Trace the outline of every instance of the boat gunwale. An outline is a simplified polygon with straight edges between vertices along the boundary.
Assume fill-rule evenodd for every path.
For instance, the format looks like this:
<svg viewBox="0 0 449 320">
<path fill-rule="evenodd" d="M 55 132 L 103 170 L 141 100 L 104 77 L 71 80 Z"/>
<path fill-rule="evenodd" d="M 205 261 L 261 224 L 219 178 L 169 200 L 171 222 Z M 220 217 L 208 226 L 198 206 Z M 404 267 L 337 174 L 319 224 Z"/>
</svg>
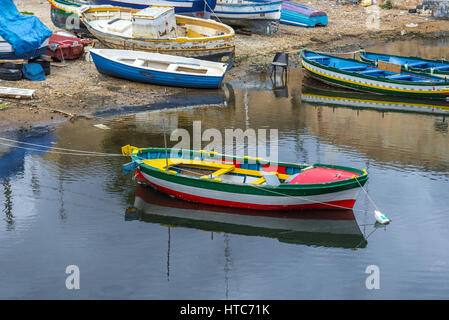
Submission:
<svg viewBox="0 0 449 320">
<path fill-rule="evenodd" d="M 364 54 L 373 54 L 381 56 L 389 56 L 397 58 L 405 59 L 409 59 L 420 60 L 426 62 L 435 63 L 448 64 L 449 67 L 449 60 L 442 59 L 436 60 L 438 59 L 431 59 L 414 56 L 404 56 L 389 54 L 384 54 L 373 52 L 367 52 L 363 50 L 360 50 L 359 53 L 361 61 L 367 63 L 372 63 L 374 64 L 376 60 L 367 58 Z M 423 73 L 426 74 L 430 72 L 431 68 L 423 69 L 412 67 L 407 67 L 414 72 L 421 74 Z M 434 74 L 438 74 L 449 75 L 449 71 L 446 71 L 434 70 Z M 403 64 L 400 68 L 404 68 Z"/>
<path fill-rule="evenodd" d="M 347 58 L 343 58 L 326 53 L 319 52 L 306 49 L 301 50 L 301 58 L 311 65 L 330 71 L 339 73 L 354 77 L 394 84 L 405 85 L 410 85 L 432 87 L 447 87 L 441 89 L 446 89 L 449 94 L 449 80 L 445 80 L 441 78 L 429 76 L 426 74 L 427 78 L 438 80 L 434 82 L 430 82 L 418 81 L 414 82 L 401 80 L 397 80 L 371 76 L 362 74 L 357 72 L 351 72 L 343 70 L 333 67 L 329 67 L 309 59 L 305 56 L 304 52 L 310 52 L 329 57 L 343 60 L 347 61 L 367 64 L 371 67 L 373 66 L 369 63 L 354 59 Z M 411 76 L 415 76 L 422 77 L 423 73 L 408 71 L 405 74 L 409 73 Z M 433 91 L 432 92 L 441 94 L 443 92 Z M 413 92 L 419 92 L 419 90 L 410 90 Z M 378 70 L 385 71 L 377 68 Z M 403 74 L 402 72 L 397 74 Z"/>
<path fill-rule="evenodd" d="M 245 183 L 244 184 L 210 180 L 192 176 L 177 173 L 173 174 L 144 163 L 142 160 L 152 160 L 150 159 L 143 159 L 138 156 L 139 154 L 155 152 L 156 153 L 184 152 L 189 153 L 192 159 L 196 155 L 212 154 L 208 151 L 201 151 L 185 149 L 161 148 L 137 148 L 138 152 L 131 152 L 132 161 L 138 164 L 138 167 L 142 166 L 146 169 L 154 172 L 163 174 L 168 177 L 176 177 L 180 179 L 187 179 L 194 182 L 199 182 L 211 185 L 227 185 L 235 187 L 240 187 L 265 190 L 269 192 L 272 190 L 297 191 L 310 191 L 315 190 L 324 191 L 327 189 L 339 188 L 349 189 L 363 185 L 368 180 L 368 173 L 364 170 L 351 167 L 325 164 L 316 163 L 312 167 L 321 167 L 340 170 L 344 170 L 359 175 L 356 179 L 353 178 L 322 183 L 294 184 L 282 184 L 278 186 L 256 185 Z M 310 165 L 307 164 L 301 164 L 285 162 L 271 162 L 267 160 L 256 158 L 241 157 L 225 155 L 224 154 L 212 153 L 215 157 L 226 160 L 241 161 L 246 164 L 248 160 L 255 161 L 255 164 L 266 164 L 304 169 Z M 291 194 L 286 194 L 282 196 L 288 196 Z"/>
<path fill-rule="evenodd" d="M 179 75 L 193 76 L 197 77 L 218 78 L 223 79 L 227 70 L 226 64 L 222 63 L 216 62 L 217 65 L 222 65 L 221 68 L 223 68 L 220 75 L 201 74 L 195 73 L 184 72 L 182 73 L 174 71 L 170 71 L 153 68 L 140 66 L 133 66 L 135 65 L 125 63 L 115 58 L 110 58 L 100 52 L 103 50 L 121 50 L 119 49 L 92 49 L 90 52 L 95 54 L 107 60 L 111 61 L 130 67 L 144 71 L 150 71 L 161 72 L 166 74 Z M 202 66 L 205 67 L 214 67 L 212 66 Z M 191 58 L 191 59 L 200 60 L 200 59 Z M 180 65 L 188 65 L 182 63 Z M 146 52 L 144 51 L 136 51 L 139 52 Z M 209 60 L 205 62 L 210 62 Z M 147 52 L 150 53 L 152 52 Z"/>
</svg>

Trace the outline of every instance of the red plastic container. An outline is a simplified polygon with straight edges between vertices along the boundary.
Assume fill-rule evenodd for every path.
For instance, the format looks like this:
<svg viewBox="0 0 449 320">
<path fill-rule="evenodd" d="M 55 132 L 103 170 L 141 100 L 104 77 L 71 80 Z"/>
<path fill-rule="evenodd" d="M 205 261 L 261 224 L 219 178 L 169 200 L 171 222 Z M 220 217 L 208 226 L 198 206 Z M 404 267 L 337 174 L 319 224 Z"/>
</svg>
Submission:
<svg viewBox="0 0 449 320">
<path fill-rule="evenodd" d="M 91 42 L 90 40 L 54 34 L 50 37 L 49 41 L 49 45 L 46 54 L 54 59 L 59 61 L 77 59 L 84 54 L 84 47 L 90 44 Z"/>
</svg>

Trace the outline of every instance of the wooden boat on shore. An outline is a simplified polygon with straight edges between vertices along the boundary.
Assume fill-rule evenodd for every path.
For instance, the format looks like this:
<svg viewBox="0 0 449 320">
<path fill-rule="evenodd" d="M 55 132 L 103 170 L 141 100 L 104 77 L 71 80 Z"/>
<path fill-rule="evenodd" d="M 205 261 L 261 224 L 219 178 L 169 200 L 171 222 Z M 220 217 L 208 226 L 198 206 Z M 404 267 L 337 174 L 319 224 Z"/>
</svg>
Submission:
<svg viewBox="0 0 449 320">
<path fill-rule="evenodd" d="M 191 15 L 196 17 L 209 19 L 210 15 L 210 12 L 215 9 L 216 4 L 216 0 L 128 0 L 124 1 L 118 0 L 90 0 L 91 3 L 95 5 L 109 5 L 121 7 L 126 7 L 136 9 L 144 9 L 151 5 L 156 6 L 167 6 L 174 7 L 175 13 L 185 15 Z"/>
<path fill-rule="evenodd" d="M 414 72 L 423 73 L 442 78 L 447 79 L 449 76 L 449 61 L 442 59 L 436 60 L 421 58 L 422 57 L 403 56 L 386 54 L 382 54 L 363 51 L 365 50 L 360 50 L 359 54 L 362 61 L 371 63 L 378 64 L 378 61 L 383 61 L 387 62 L 401 65 L 404 72 L 409 70 Z"/>
<path fill-rule="evenodd" d="M 106 6 L 97 6 L 92 8 L 86 7 L 81 8 L 81 20 L 95 37 L 108 47 L 118 49 L 154 52 L 186 56 L 218 61 L 225 57 L 232 61 L 235 48 L 233 40 L 235 35 L 233 28 L 219 22 L 174 14 L 173 8 L 163 7 L 150 7 L 140 11 L 135 9 Z"/>
<path fill-rule="evenodd" d="M 226 24 L 236 27 L 244 28 L 252 32 L 270 34 L 275 33 L 279 27 L 280 13 L 282 1 L 249 0 L 218 0 L 212 18 L 215 18 Z"/>
<path fill-rule="evenodd" d="M 377 66 L 367 63 L 352 59 L 347 59 L 327 54 L 304 49 L 301 53 L 302 61 L 302 65 L 306 70 L 309 75 L 318 80 L 328 84 L 355 90 L 383 94 L 402 96 L 412 98 L 418 98 L 441 99 L 449 100 L 449 82 L 434 76 L 402 71 L 401 66 L 380 61 Z"/>
<path fill-rule="evenodd" d="M 295 26 L 306 27 L 325 26 L 328 22 L 328 18 L 326 13 L 320 10 L 315 9 L 295 2 L 284 0 L 282 3 L 282 7 L 280 21 L 283 24 L 293 25 Z"/>
<path fill-rule="evenodd" d="M 154 84 L 172 86 L 198 88 L 218 88 L 221 84 L 227 68 L 226 64 L 190 58 L 140 51 L 108 49 L 91 49 L 90 54 L 97 69 L 100 73 L 129 80 Z"/>
<path fill-rule="evenodd" d="M 159 224 L 166 227 L 178 227 L 191 228 L 209 232 L 219 232 L 276 239 L 280 242 L 301 245 L 346 248 L 366 248 L 367 242 L 358 225 L 352 210 L 318 210 L 304 212 L 298 211 L 268 211 L 260 212 L 252 210 L 222 207 L 189 202 L 175 199 L 150 188 L 138 187 L 136 191 L 133 207 L 126 210 L 125 217 L 126 221 L 138 220 L 149 223 Z"/>
<path fill-rule="evenodd" d="M 178 198 L 199 203 L 258 210 L 289 210 L 318 208 L 341 209 L 352 208 L 361 189 L 368 179 L 367 171 L 346 167 L 318 164 L 311 166 L 284 162 L 270 163 L 259 158 L 240 157 L 221 155 L 214 152 L 156 148 L 138 148 L 127 145 L 122 148 L 122 154 L 131 156 L 133 162 L 124 165 L 124 172 L 136 171 L 136 180 L 141 183 L 150 185 L 163 192 Z"/>
<path fill-rule="evenodd" d="M 51 5 L 51 19 L 54 25 L 59 28 L 72 32 L 76 34 L 81 34 L 89 36 L 90 34 L 88 30 L 80 20 L 79 15 L 79 11 L 82 5 L 89 5 L 89 1 L 85 0 L 47 0 Z"/>
</svg>

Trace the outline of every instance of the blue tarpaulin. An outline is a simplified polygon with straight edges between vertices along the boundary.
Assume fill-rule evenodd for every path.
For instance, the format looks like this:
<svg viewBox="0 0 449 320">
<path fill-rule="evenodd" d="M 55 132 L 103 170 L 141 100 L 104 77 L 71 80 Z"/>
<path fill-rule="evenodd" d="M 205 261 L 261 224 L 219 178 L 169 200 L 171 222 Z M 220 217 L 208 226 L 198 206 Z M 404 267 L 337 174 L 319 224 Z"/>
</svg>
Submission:
<svg viewBox="0 0 449 320">
<path fill-rule="evenodd" d="M 29 64 L 24 64 L 22 69 L 23 77 L 30 80 L 35 81 L 41 81 L 45 80 L 45 74 L 43 69 L 41 65 L 37 63 L 27 63 Z"/>
<path fill-rule="evenodd" d="M 14 4 L 13 0 L 0 0 L 0 34 L 6 41 L 10 43 L 14 50 L 16 55 L 20 55 L 27 52 L 35 50 L 41 46 L 41 45 L 52 33 L 36 16 L 21 15 Z"/>
</svg>

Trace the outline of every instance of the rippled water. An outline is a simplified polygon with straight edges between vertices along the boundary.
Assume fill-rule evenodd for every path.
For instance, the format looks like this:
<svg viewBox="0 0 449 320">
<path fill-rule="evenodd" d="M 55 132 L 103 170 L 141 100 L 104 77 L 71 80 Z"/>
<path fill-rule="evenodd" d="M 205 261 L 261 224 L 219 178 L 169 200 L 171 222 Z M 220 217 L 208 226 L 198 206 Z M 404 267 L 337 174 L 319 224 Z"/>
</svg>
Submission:
<svg viewBox="0 0 449 320">
<path fill-rule="evenodd" d="M 398 103 L 393 99 L 337 91 L 302 78 L 300 69 L 289 73 L 288 88 L 272 90 L 269 80 L 264 78 L 226 84 L 224 91 L 209 91 L 206 102 L 197 95 L 181 96 L 161 107 L 172 107 L 185 100 L 200 106 L 176 108 L 125 115 L 135 109 L 123 109 L 120 116 L 102 114 L 99 121 L 85 120 L 61 124 L 51 132 L 37 132 L 1 137 L 60 148 L 118 153 L 122 145 L 163 146 L 163 133 L 179 127 L 192 132 L 193 121 L 201 121 L 202 129 L 260 128 L 279 129 L 279 160 L 311 163 L 320 162 L 366 168 L 371 177 L 365 188 L 375 203 L 393 222 L 386 227 L 375 227 L 373 214 L 374 206 L 362 192 L 353 211 L 309 211 L 290 215 L 226 209 L 185 203 L 151 190 L 137 187 L 131 176 L 122 175 L 121 165 L 129 160 L 123 157 L 78 156 L 59 153 L 54 149 L 46 153 L 1 145 L 0 154 L 1 207 L 0 232 L 0 298 L 133 298 L 168 299 L 271 299 L 349 298 L 362 299 L 395 298 L 447 298 L 449 294 L 449 231 L 449 162 L 448 107 L 438 103 L 409 101 Z M 66 290 L 67 265 L 78 265 L 80 270 L 80 290 Z M 365 285 L 368 265 L 377 265 L 380 271 L 380 290 L 368 290 Z M 385 48 L 399 48 L 403 54 L 414 54 L 414 41 L 408 45 L 388 44 Z M 437 50 L 448 45 L 435 42 L 425 46 Z M 93 126 L 101 122 L 111 129 L 103 130 Z"/>
</svg>

